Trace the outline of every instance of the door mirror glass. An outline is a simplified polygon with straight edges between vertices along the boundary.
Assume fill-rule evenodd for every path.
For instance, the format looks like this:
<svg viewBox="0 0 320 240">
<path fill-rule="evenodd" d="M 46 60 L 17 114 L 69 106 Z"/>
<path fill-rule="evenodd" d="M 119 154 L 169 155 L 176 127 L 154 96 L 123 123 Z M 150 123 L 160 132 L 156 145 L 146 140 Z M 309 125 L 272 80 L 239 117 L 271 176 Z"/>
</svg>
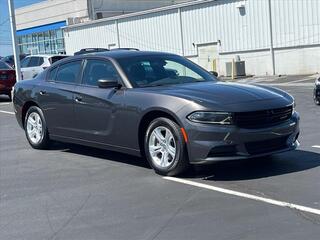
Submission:
<svg viewBox="0 0 320 240">
<path fill-rule="evenodd" d="M 218 77 L 218 73 L 214 71 L 210 71 L 210 73 L 216 77 Z"/>
<path fill-rule="evenodd" d="M 121 87 L 121 83 L 120 85 L 119 82 L 115 80 L 111 80 L 101 79 L 99 81 L 98 79 L 98 84 L 99 88 L 117 88 Z"/>
</svg>

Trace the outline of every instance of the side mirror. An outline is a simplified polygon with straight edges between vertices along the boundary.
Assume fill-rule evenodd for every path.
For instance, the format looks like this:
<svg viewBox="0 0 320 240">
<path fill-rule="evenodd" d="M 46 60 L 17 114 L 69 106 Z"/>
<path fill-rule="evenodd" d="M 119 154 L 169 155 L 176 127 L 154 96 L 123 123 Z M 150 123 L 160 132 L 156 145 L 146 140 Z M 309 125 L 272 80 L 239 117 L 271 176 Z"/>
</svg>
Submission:
<svg viewBox="0 0 320 240">
<path fill-rule="evenodd" d="M 98 87 L 101 88 L 120 88 L 121 86 L 117 80 L 109 80 L 102 79 L 98 80 Z"/>
<path fill-rule="evenodd" d="M 210 73 L 216 77 L 218 77 L 218 73 L 214 71 L 210 71 Z"/>
</svg>

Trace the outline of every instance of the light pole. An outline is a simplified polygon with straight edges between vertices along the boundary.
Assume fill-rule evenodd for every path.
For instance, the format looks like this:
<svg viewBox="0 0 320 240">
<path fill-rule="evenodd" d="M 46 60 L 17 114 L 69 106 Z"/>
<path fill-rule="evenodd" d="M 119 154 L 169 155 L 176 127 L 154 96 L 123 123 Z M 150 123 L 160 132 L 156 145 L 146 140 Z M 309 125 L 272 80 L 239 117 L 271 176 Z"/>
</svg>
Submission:
<svg viewBox="0 0 320 240">
<path fill-rule="evenodd" d="M 21 79 L 20 59 L 20 53 L 17 40 L 16 32 L 16 28 L 15 13 L 13 0 L 8 0 L 9 13 L 10 19 L 11 30 L 12 40 L 13 50 L 15 65 L 16 77 L 16 81 L 20 81 Z"/>
</svg>

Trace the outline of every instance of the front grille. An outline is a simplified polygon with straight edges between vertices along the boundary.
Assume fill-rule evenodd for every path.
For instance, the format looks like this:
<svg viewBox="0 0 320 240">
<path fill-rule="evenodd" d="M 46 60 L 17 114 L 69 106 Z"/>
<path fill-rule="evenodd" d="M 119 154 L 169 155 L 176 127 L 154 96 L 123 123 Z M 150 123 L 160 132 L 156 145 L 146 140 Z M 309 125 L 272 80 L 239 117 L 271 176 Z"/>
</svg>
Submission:
<svg viewBox="0 0 320 240">
<path fill-rule="evenodd" d="M 291 106 L 287 107 L 276 109 L 267 110 L 251 112 L 247 112 L 235 113 L 234 116 L 235 123 L 238 127 L 245 128 L 259 128 L 266 127 L 279 124 L 288 120 L 292 116 L 293 108 L 294 107 Z"/>
<path fill-rule="evenodd" d="M 251 155 L 261 154 L 275 151 L 287 148 L 287 141 L 289 136 L 284 136 L 286 137 L 283 137 L 267 140 L 255 142 L 249 142 L 245 144 L 245 145 L 247 152 Z"/>
</svg>

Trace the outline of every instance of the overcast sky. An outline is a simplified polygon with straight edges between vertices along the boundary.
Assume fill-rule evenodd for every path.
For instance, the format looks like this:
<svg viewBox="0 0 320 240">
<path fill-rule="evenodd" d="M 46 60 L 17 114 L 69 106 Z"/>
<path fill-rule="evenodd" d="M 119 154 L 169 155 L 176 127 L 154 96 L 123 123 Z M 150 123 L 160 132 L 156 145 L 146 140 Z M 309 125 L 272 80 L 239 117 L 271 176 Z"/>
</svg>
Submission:
<svg viewBox="0 0 320 240">
<path fill-rule="evenodd" d="M 0 56 L 4 56 L 12 54 L 11 35 L 10 30 L 9 17 L 7 0 L 0 0 Z M 17 8 L 35 3 L 43 1 L 44 0 L 14 0 L 15 8 Z"/>
</svg>

